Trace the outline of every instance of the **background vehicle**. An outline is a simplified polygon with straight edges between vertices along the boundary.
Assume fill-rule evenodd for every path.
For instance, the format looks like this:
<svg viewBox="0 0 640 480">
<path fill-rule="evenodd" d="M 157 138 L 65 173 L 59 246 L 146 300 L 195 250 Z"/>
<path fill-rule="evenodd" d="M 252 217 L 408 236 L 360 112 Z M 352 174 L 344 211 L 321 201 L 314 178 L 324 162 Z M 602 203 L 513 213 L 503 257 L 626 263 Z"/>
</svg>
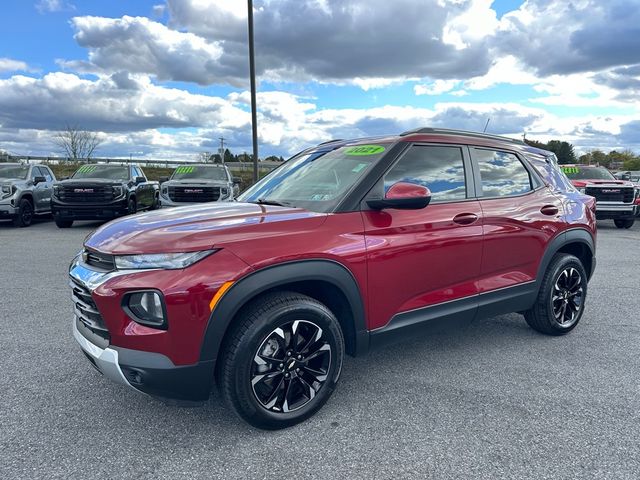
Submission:
<svg viewBox="0 0 640 480">
<path fill-rule="evenodd" d="M 549 335 L 564 335 L 576 327 L 584 310 L 589 279 L 595 269 L 595 200 L 570 186 L 548 153 L 502 137 L 437 129 L 421 129 L 400 135 L 362 140 L 329 142 L 296 155 L 229 204 L 210 204 L 139 215 L 106 224 L 86 239 L 83 253 L 74 259 L 70 269 L 75 307 L 74 336 L 91 363 L 112 380 L 157 397 L 199 402 L 208 399 L 214 377 L 223 398 L 241 418 L 260 428 L 281 428 L 303 421 L 320 409 L 336 388 L 345 354 L 360 355 L 374 347 L 423 331 L 467 323 L 477 318 L 518 311 L 533 329 Z"/>
<path fill-rule="evenodd" d="M 51 212 L 50 202 L 52 191 L 52 186 L 56 179 L 52 171 L 45 165 L 32 165 L 16 163 L 0 163 L 0 219 L 12 219 L 14 225 L 18 227 L 26 227 L 30 225 L 34 215 L 47 214 Z"/>
<path fill-rule="evenodd" d="M 53 194 L 51 200 L 51 209 L 57 226 L 61 228 L 67 228 L 72 226 L 74 220 L 99 220 L 110 219 L 144 210 L 153 210 L 159 206 L 159 182 L 148 181 L 142 169 L 136 165 L 88 164 L 80 167 L 71 178 L 56 183 L 53 187 Z"/>
<path fill-rule="evenodd" d="M 240 179 L 232 177 L 227 166 L 219 164 L 200 164 L 196 165 L 180 166 L 175 169 L 170 178 L 163 182 L 161 186 L 161 206 L 174 206 L 187 205 L 193 203 L 216 202 L 232 201 L 239 192 Z"/>
<path fill-rule="evenodd" d="M 615 176 L 620 180 L 624 180 L 633 183 L 636 189 L 636 202 L 635 200 L 636 208 L 636 216 L 640 216 L 640 171 L 627 171 L 625 172 L 618 172 Z"/>
<path fill-rule="evenodd" d="M 578 190 L 596 199 L 596 219 L 613 219 L 617 228 L 629 228 L 633 226 L 637 210 L 638 189 L 631 182 L 616 179 L 613 174 L 603 167 L 580 165 L 561 165 L 562 170 Z"/>
</svg>

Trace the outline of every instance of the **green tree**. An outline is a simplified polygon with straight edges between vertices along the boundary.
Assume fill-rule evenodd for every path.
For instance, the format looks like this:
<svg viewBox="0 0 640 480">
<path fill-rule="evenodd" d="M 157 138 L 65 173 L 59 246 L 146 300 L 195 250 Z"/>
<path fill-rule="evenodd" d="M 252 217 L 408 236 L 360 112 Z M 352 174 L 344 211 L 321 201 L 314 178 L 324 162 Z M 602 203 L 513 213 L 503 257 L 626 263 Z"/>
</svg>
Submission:
<svg viewBox="0 0 640 480">
<path fill-rule="evenodd" d="M 567 164 L 576 163 L 577 159 L 575 153 L 573 145 L 565 141 L 551 140 L 547 145 L 547 149 L 555 153 L 559 163 L 562 164 Z"/>
<path fill-rule="evenodd" d="M 225 149 L 224 154 L 224 159 L 225 163 L 230 162 L 234 162 L 238 161 L 236 156 L 235 156 L 231 153 L 229 149 Z"/>
<path fill-rule="evenodd" d="M 525 139 L 525 143 L 533 147 L 547 150 L 548 148 L 546 143 L 541 142 L 534 140 Z"/>
<path fill-rule="evenodd" d="M 631 158 L 624 161 L 623 164 L 623 168 L 624 170 L 633 171 L 640 171 L 640 157 L 636 156 L 634 157 L 636 158 Z"/>
<path fill-rule="evenodd" d="M 603 166 L 608 167 L 611 161 L 608 155 L 600 150 L 596 149 L 590 151 L 583 155 L 579 157 L 578 161 L 582 164 L 593 165 L 599 165 Z"/>
</svg>

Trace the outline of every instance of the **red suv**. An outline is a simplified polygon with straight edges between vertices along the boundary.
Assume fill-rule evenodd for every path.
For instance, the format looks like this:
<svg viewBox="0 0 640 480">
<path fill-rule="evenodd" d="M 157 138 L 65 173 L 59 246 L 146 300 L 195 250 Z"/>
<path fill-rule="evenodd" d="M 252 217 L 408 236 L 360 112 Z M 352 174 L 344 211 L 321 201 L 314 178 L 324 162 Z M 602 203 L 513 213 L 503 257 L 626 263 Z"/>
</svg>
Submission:
<svg viewBox="0 0 640 480">
<path fill-rule="evenodd" d="M 508 312 L 521 312 L 530 326 L 544 334 L 561 335 L 574 329 L 585 308 L 588 281 L 595 269 L 595 201 L 575 190 L 556 164 L 554 154 L 526 146 L 517 140 L 474 133 L 426 128 L 386 137 L 329 142 L 297 154 L 231 203 L 197 205 L 136 215 L 108 223 L 87 238 L 83 250 L 69 267 L 75 312 L 73 332 L 87 358 L 103 374 L 138 391 L 179 402 L 205 401 L 215 383 L 222 396 L 238 415 L 254 426 L 273 429 L 294 425 L 318 411 L 336 388 L 345 354 L 358 355 L 397 338 Z"/>
</svg>

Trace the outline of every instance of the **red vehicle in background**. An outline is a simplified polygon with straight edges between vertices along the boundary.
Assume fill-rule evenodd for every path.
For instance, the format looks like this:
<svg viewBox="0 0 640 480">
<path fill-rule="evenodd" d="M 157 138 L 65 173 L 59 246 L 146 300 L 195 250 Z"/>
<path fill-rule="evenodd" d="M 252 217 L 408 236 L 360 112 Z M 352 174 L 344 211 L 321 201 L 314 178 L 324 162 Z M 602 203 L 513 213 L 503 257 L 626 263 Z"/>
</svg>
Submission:
<svg viewBox="0 0 640 480">
<path fill-rule="evenodd" d="M 322 407 L 337 386 L 345 354 L 362 355 L 370 349 L 402 337 L 415 338 L 416 333 L 510 312 L 521 312 L 531 328 L 548 335 L 564 335 L 576 327 L 584 311 L 589 280 L 595 268 L 596 230 L 594 199 L 575 190 L 557 167 L 554 155 L 512 139 L 476 133 L 426 128 L 386 137 L 328 142 L 297 154 L 241 195 L 236 202 L 196 205 L 135 215 L 106 224 L 90 235 L 69 268 L 74 307 L 73 333 L 87 359 L 104 375 L 135 390 L 173 401 L 205 401 L 215 384 L 228 405 L 244 420 L 263 429 L 283 428 L 307 419 Z"/>
<path fill-rule="evenodd" d="M 617 179 L 611 172 L 604 167 L 581 165 L 562 165 L 561 169 L 579 191 L 596 199 L 596 219 L 613 219 L 617 228 L 630 229 L 633 225 L 640 206 L 640 189 L 630 181 Z"/>
</svg>

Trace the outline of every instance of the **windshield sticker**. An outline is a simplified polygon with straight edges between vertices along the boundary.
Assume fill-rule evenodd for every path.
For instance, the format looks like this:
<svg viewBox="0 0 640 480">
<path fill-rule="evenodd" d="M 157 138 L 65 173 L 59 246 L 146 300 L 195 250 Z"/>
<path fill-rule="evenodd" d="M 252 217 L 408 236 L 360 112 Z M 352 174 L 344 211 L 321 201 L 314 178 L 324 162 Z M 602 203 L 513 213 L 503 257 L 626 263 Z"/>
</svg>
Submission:
<svg viewBox="0 0 640 480">
<path fill-rule="evenodd" d="M 577 167 L 561 167 L 561 170 L 566 174 L 574 174 L 579 173 L 579 168 Z"/>
<path fill-rule="evenodd" d="M 367 167 L 368 163 L 359 163 L 357 166 L 352 169 L 353 174 L 354 173 L 358 173 Z"/>
<path fill-rule="evenodd" d="M 346 155 L 359 156 L 372 155 L 379 154 L 385 151 L 385 147 L 378 145 L 360 145 L 346 148 L 344 152 Z"/>
<path fill-rule="evenodd" d="M 176 173 L 181 174 L 183 174 L 190 173 L 194 171 L 194 167 L 190 166 L 181 166 L 176 169 Z"/>
<path fill-rule="evenodd" d="M 78 169 L 78 173 L 90 173 L 96 170 L 96 166 L 88 165 L 84 165 L 86 166 L 82 166 Z"/>
</svg>

